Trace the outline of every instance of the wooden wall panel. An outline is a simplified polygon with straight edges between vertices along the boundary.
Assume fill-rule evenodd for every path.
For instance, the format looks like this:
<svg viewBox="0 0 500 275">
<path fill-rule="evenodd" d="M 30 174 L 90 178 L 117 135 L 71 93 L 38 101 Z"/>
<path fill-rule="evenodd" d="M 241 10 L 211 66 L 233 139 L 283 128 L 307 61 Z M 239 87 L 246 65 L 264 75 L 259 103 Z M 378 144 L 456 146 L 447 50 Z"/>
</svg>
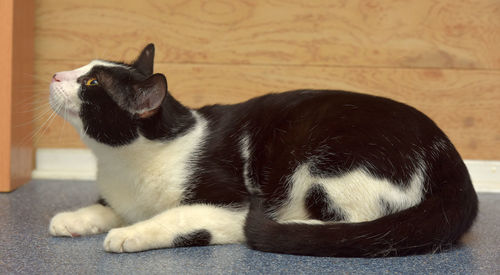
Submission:
<svg viewBox="0 0 500 275">
<path fill-rule="evenodd" d="M 194 107 L 217 103 L 235 103 L 262 94 L 300 88 L 323 88 L 352 90 L 389 97 L 413 105 L 430 116 L 443 128 L 466 158 L 498 159 L 500 156 L 496 148 L 500 142 L 500 122 L 498 118 L 500 97 L 500 71 L 491 72 L 476 70 L 399 69 L 345 68 L 285 66 L 221 65 L 161 64 L 155 69 L 167 76 L 169 88 L 174 96 L 184 104 Z M 73 127 L 58 118 L 45 132 L 45 136 L 38 140 L 38 147 L 82 146 Z M 54 63 L 48 61 L 36 63 L 37 75 L 44 75 L 48 78 L 56 71 L 79 67 L 84 64 L 77 62 L 62 62 Z M 46 83 L 39 83 L 36 90 L 46 95 Z"/>
<path fill-rule="evenodd" d="M 205 1 L 175 0 L 163 1 L 153 0 L 109 1 L 93 0 L 79 1 L 39 0 L 37 6 L 37 58 L 45 60 L 88 60 L 98 57 L 116 60 L 124 58 L 148 42 L 155 42 L 158 49 L 158 62 L 181 63 L 254 64 L 297 64 L 340 66 L 385 67 L 484 68 L 500 68 L 500 1 L 496 0 L 349 0 L 323 0 L 319 1 L 299 0 L 238 1 L 216 0 Z"/>
<path fill-rule="evenodd" d="M 157 51 L 156 70 L 166 74 L 172 94 L 188 106 L 196 107 L 212 103 L 233 103 L 272 91 L 304 88 L 347 89 L 390 97 L 414 105 L 432 117 L 449 135 L 464 157 L 474 159 L 500 159 L 500 151 L 495 148 L 500 142 L 500 49 L 500 0 L 381 0 L 320 1 L 290 0 L 232 1 L 222 0 L 164 0 L 104 1 L 96 0 L 78 1 L 36 0 L 36 111 L 35 122 L 39 130 L 34 138 L 36 147 L 83 147 L 71 126 L 56 118 L 50 127 L 40 127 L 50 114 L 47 103 L 49 80 L 54 72 L 77 68 L 95 58 L 131 61 L 146 43 L 155 42 Z"/>
</svg>

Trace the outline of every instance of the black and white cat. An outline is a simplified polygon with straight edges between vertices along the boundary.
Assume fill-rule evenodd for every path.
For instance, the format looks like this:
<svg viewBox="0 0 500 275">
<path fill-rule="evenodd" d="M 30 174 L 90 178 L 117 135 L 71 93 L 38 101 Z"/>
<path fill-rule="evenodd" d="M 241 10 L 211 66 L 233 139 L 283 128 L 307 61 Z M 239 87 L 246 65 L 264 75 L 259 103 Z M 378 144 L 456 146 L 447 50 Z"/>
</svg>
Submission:
<svg viewBox="0 0 500 275">
<path fill-rule="evenodd" d="M 461 158 L 447 137 L 428 117 L 411 107 L 385 98 L 342 91 L 318 90 L 300 90 L 262 96 L 234 105 L 215 105 L 194 109 L 186 108 L 168 93 L 165 75 L 153 73 L 154 45 L 147 45 L 133 64 L 97 60 L 75 70 L 55 74 L 50 85 L 50 101 L 53 108 L 79 131 L 83 141 L 95 154 L 98 166 L 97 183 L 101 197 L 99 203 L 71 212 L 58 213 L 52 220 L 49 229 L 53 236 L 77 236 L 109 232 L 104 241 L 104 250 L 112 252 L 131 252 L 170 247 L 197 245 L 244 243 L 257 250 L 301 255 L 370 257 L 404 255 L 438 251 L 451 246 L 469 229 L 477 213 L 478 201 L 467 170 Z"/>
</svg>

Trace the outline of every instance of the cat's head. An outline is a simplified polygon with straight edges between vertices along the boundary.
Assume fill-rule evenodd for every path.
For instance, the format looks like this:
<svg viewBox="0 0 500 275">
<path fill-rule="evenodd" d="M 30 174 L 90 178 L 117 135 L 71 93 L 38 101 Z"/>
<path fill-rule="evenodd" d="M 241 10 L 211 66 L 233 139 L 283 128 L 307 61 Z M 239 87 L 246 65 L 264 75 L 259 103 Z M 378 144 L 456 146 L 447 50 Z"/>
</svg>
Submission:
<svg viewBox="0 0 500 275">
<path fill-rule="evenodd" d="M 50 102 L 53 109 L 61 116 L 73 125 L 84 135 L 101 143 L 113 146 L 128 144 L 139 136 L 141 128 L 147 123 L 151 124 L 155 117 L 161 117 L 162 109 L 162 103 L 168 95 L 166 77 L 161 74 L 153 74 L 154 50 L 154 44 L 149 44 L 143 50 L 135 61 L 129 64 L 99 60 L 95 60 L 87 65 L 71 71 L 58 72 L 54 74 L 50 86 Z"/>
</svg>

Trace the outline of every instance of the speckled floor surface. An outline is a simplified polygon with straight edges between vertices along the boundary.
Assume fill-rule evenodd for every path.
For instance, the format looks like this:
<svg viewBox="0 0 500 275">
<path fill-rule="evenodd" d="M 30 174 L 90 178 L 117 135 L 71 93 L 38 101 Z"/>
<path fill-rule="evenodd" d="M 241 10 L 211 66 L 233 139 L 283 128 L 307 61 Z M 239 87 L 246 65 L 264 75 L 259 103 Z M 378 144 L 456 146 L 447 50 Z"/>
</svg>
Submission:
<svg viewBox="0 0 500 275">
<path fill-rule="evenodd" d="M 327 274 L 384 274 L 500 274 L 500 194 L 480 194 L 480 213 L 477 221 L 471 232 L 464 237 L 462 246 L 444 253 L 397 258 L 373 259 L 365 259 L 325 258 L 270 254 L 251 250 L 242 245 L 233 245 L 155 250 L 132 254 L 112 254 L 104 252 L 102 245 L 104 235 L 76 238 L 54 238 L 49 236 L 47 228 L 51 217 L 62 210 L 74 209 L 94 202 L 97 197 L 94 182 L 40 181 L 32 182 L 9 194 L 0 194 L 0 274 Z"/>
</svg>

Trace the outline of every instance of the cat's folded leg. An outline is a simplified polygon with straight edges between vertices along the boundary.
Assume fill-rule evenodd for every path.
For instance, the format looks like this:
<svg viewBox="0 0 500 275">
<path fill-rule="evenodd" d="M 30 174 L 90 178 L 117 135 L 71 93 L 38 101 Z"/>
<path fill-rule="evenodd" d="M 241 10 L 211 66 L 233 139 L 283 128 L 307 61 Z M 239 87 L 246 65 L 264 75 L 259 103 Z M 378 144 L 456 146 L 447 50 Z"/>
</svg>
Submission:
<svg viewBox="0 0 500 275">
<path fill-rule="evenodd" d="M 104 242 L 104 247 L 106 251 L 113 252 L 134 252 L 152 249 L 183 246 L 193 246 L 215 244 L 220 244 L 239 243 L 244 242 L 243 226 L 246 216 L 247 210 L 238 210 L 210 205 L 187 205 L 174 208 L 161 213 L 147 220 L 126 227 L 113 229 L 108 234 Z"/>
<path fill-rule="evenodd" d="M 49 226 L 49 231 L 52 236 L 64 236 L 75 237 L 85 235 L 97 234 L 109 231 L 111 229 L 122 225 L 122 219 L 109 207 L 99 204 L 95 204 L 90 206 L 82 208 L 72 212 L 64 212 L 56 214 L 52 219 Z"/>
</svg>

